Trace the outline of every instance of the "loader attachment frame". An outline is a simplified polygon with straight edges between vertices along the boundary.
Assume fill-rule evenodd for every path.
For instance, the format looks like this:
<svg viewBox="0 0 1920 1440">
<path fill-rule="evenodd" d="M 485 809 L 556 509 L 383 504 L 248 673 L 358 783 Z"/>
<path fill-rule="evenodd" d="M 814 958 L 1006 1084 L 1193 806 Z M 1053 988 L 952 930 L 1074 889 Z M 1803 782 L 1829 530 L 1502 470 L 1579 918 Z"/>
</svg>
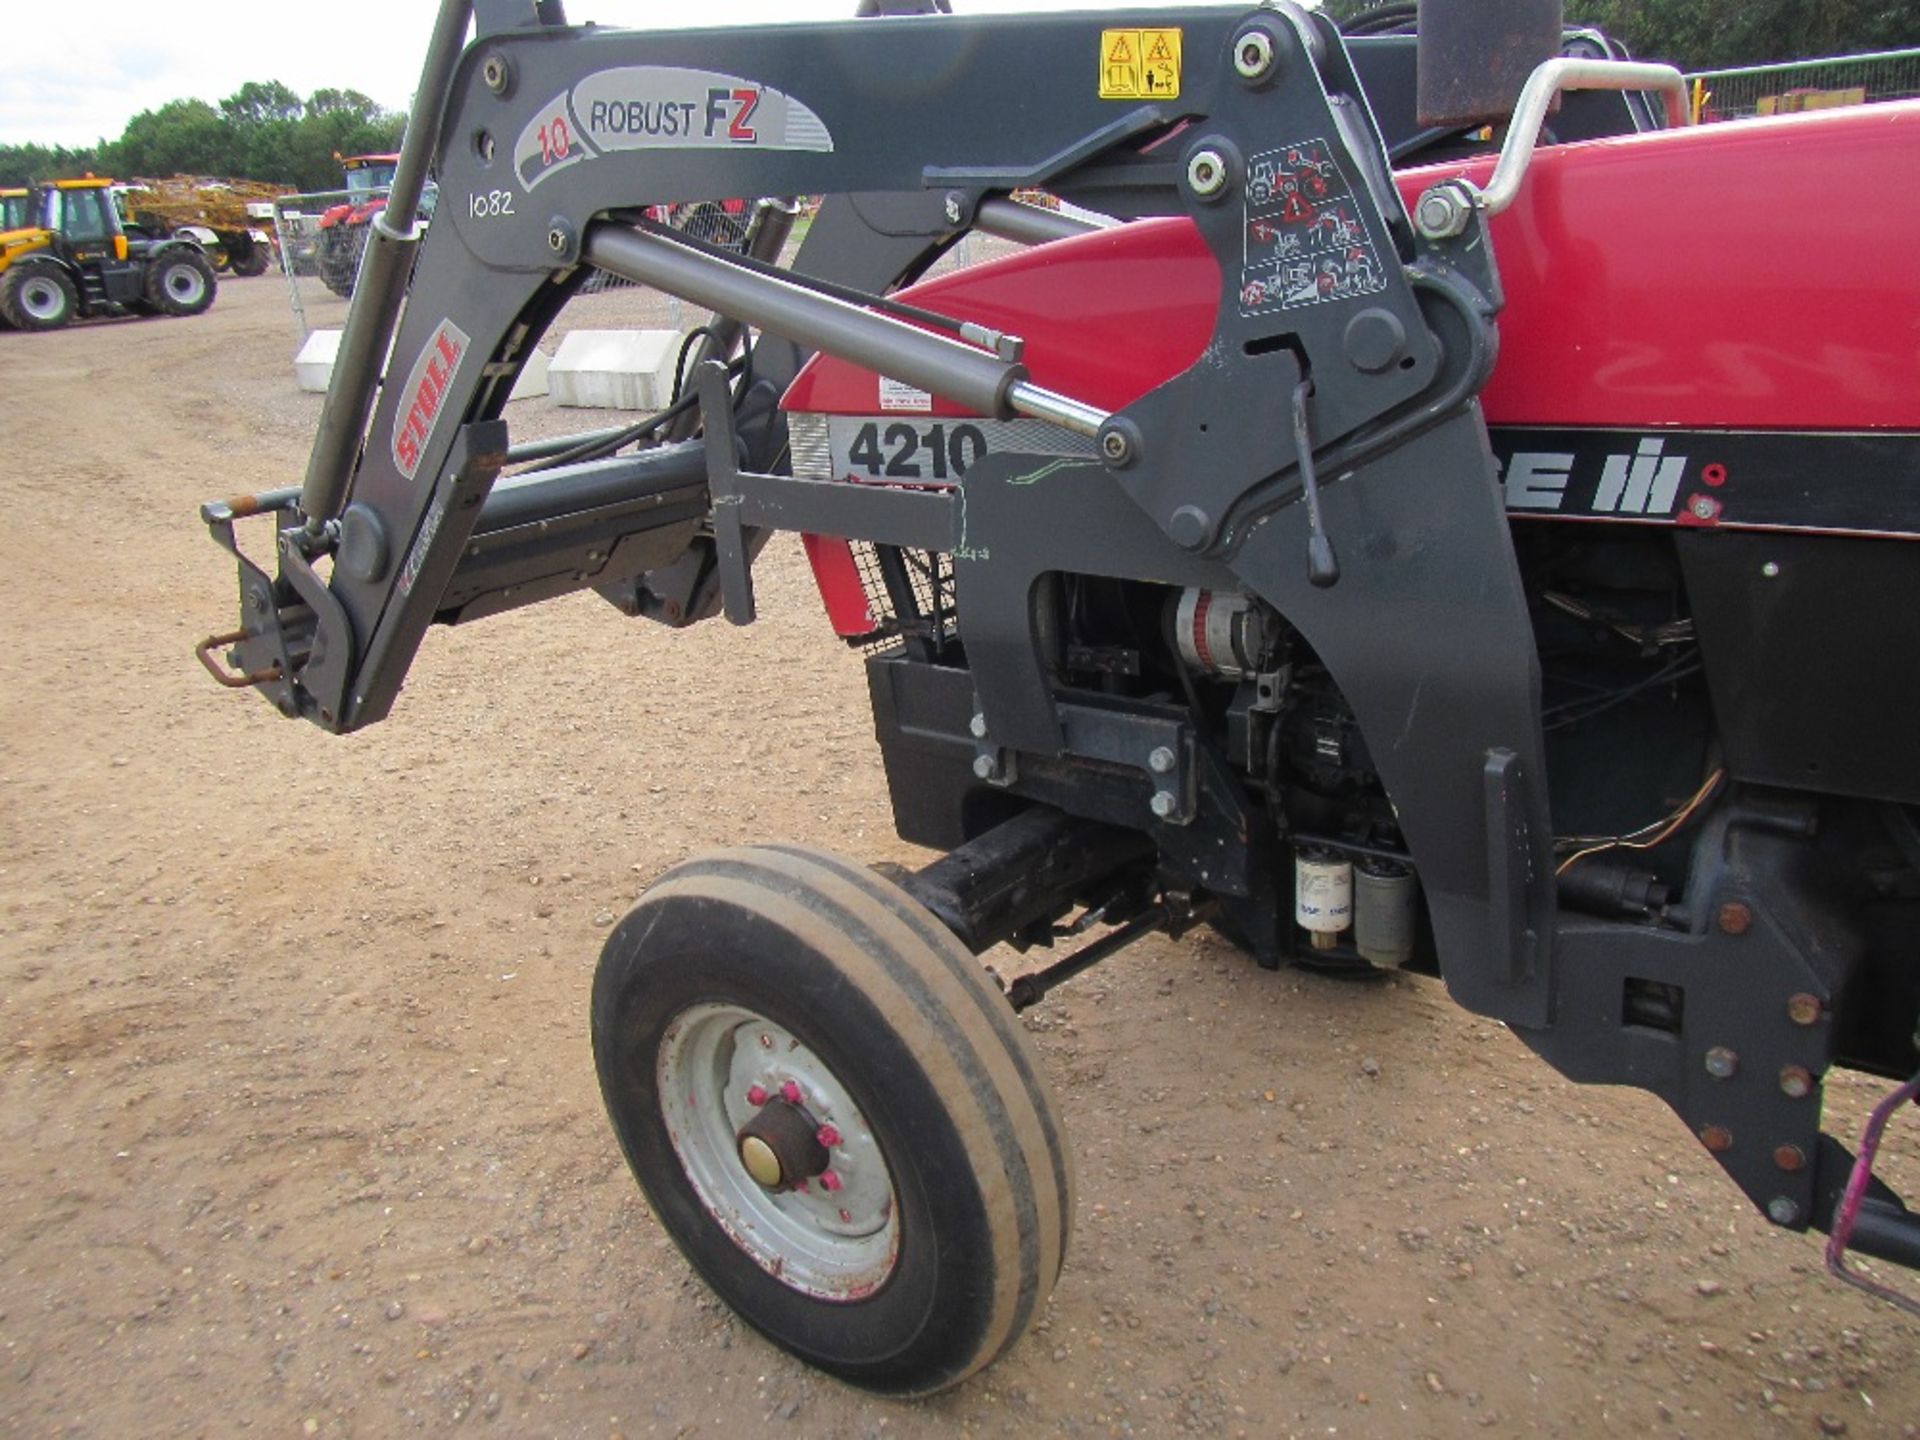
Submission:
<svg viewBox="0 0 1920 1440">
<path fill-rule="evenodd" d="M 241 673 L 279 671 L 274 700 L 333 730 L 353 730 L 382 718 L 484 523 L 506 448 L 496 420 L 517 369 L 590 260 L 761 328 L 750 384 L 703 396 L 714 533 L 736 620 L 751 613 L 743 585 L 754 534 L 772 527 L 889 540 L 892 511 L 919 511 L 917 540 L 956 555 L 976 700 L 993 756 L 1070 754 L 1069 731 L 1034 646 L 1026 596 L 1046 569 L 1253 589 L 1296 623 L 1340 678 L 1370 734 L 1404 737 L 1380 757 L 1418 849 L 1442 952 L 1476 959 L 1448 971 L 1463 1000 L 1523 1024 L 1548 1018 L 1552 891 L 1529 625 L 1474 395 L 1490 367 L 1498 287 L 1479 227 L 1440 242 L 1417 236 L 1391 185 L 1385 150 L 1347 54 L 1329 22 L 1286 6 L 1243 13 L 1170 9 L 1153 20 L 1179 47 L 1165 99 L 1114 99 L 1100 64 L 1108 27 L 1096 16 L 888 18 L 762 31 L 635 33 L 532 24 L 483 33 L 453 67 L 435 128 L 442 219 L 423 240 L 382 387 L 366 366 L 347 365 L 329 405 L 352 416 L 372 394 L 371 423 L 346 478 L 324 436 L 299 509 L 286 511 L 278 603 L 297 601 L 319 630 L 301 655 L 258 618 L 235 651 Z M 1121 217 L 1187 213 L 1202 230 L 1222 272 L 1216 334 L 1200 364 L 1117 414 L 1034 390 L 1018 358 L 1019 337 L 986 337 L 850 303 L 823 280 L 879 296 L 915 274 L 987 205 L 1032 185 Z M 812 485 L 767 471 L 782 442 L 767 396 L 817 347 L 997 416 L 1033 415 L 1098 437 L 1102 462 L 1062 469 L 995 455 L 952 497 Z M 791 275 L 775 275 L 653 230 L 637 216 L 645 206 L 734 194 L 831 196 Z M 1291 293 L 1247 264 L 1247 208 L 1283 156 L 1338 198 L 1347 269 Z M 326 613 L 299 598 L 313 554 L 335 552 Z M 600 462 L 641 491 L 659 458 Z M 561 466 L 520 491 L 522 509 L 539 483 L 560 495 L 571 475 Z M 724 425 L 747 472 L 725 475 Z M 384 299 L 363 283 L 354 323 Z M 1462 824 L 1486 844 L 1450 844 Z"/>
</svg>

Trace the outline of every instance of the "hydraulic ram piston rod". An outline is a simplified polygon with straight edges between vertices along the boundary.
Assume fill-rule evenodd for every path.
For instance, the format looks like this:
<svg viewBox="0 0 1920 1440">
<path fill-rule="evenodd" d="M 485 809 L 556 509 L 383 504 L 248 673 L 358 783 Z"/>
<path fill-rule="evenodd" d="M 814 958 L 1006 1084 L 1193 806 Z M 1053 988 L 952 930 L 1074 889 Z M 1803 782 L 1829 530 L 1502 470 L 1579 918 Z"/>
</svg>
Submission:
<svg viewBox="0 0 1920 1440">
<path fill-rule="evenodd" d="M 383 360 L 390 345 L 421 234 L 415 216 L 439 133 L 442 113 L 468 29 L 473 0 L 442 0 L 386 206 L 372 221 L 351 304 L 305 476 L 300 507 L 313 533 L 336 515 L 343 504 L 372 408 Z"/>
<path fill-rule="evenodd" d="M 804 346 L 811 346 L 1001 420 L 1019 413 L 1092 437 L 1109 417 L 1107 412 L 1030 384 L 1023 365 L 787 281 L 750 271 L 663 237 L 602 221 L 586 229 L 583 258 L 602 269 L 677 296 Z"/>
</svg>

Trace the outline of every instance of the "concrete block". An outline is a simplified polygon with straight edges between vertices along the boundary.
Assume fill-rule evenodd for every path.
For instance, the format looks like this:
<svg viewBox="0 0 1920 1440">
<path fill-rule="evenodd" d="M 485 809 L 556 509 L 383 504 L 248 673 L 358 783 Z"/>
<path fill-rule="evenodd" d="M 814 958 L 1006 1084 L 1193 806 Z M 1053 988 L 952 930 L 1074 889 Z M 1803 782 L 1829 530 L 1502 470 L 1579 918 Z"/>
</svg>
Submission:
<svg viewBox="0 0 1920 1440">
<path fill-rule="evenodd" d="M 664 408 L 669 400 L 673 382 L 673 368 L 681 341 L 679 332 L 668 330 L 629 330 L 607 331 L 575 330 L 564 337 L 547 373 L 551 397 L 556 406 L 652 411 Z"/>
<path fill-rule="evenodd" d="M 317 329 L 309 333 L 294 362 L 298 388 L 306 392 L 325 393 L 329 387 L 331 372 L 336 361 L 342 334 L 340 329 Z M 550 392 L 548 374 L 551 357 L 536 347 L 517 378 L 509 399 L 514 400 L 544 396 Z M 671 386 L 671 374 L 666 383 Z"/>
<path fill-rule="evenodd" d="M 337 357 L 342 331 L 337 329 L 317 329 L 310 332 L 295 359 L 294 365 L 298 388 L 305 392 L 325 393 L 329 386 L 332 369 Z"/>
<path fill-rule="evenodd" d="M 517 377 L 509 397 L 509 401 L 546 396 L 551 392 L 549 375 L 551 359 L 545 352 L 535 347 Z"/>
</svg>

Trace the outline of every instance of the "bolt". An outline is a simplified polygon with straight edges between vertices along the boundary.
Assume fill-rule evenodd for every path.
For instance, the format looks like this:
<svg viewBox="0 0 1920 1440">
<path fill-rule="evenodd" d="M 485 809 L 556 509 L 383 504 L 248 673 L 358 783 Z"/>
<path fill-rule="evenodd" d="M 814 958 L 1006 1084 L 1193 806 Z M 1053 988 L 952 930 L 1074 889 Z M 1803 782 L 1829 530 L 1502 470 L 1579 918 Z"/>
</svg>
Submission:
<svg viewBox="0 0 1920 1440">
<path fill-rule="evenodd" d="M 1811 1093 L 1813 1083 L 1811 1073 L 1805 1068 L 1794 1064 L 1781 1068 L 1779 1076 L 1779 1087 L 1783 1094 L 1794 1099 L 1804 1098 Z"/>
<path fill-rule="evenodd" d="M 961 222 L 964 212 L 962 198 L 958 192 L 951 192 L 944 198 L 943 211 L 945 218 L 949 224 L 957 225 Z"/>
<path fill-rule="evenodd" d="M 991 756 L 982 754 L 975 757 L 973 764 L 973 771 L 976 777 L 985 780 L 991 778 L 994 772 L 994 763 Z"/>
<path fill-rule="evenodd" d="M 842 1187 L 843 1183 L 841 1177 L 834 1171 L 829 1169 L 822 1172 L 818 1178 L 822 1187 L 829 1192 L 838 1192 Z"/>
<path fill-rule="evenodd" d="M 1100 446 L 1103 457 L 1108 461 L 1115 464 L 1123 463 L 1128 457 L 1130 448 L 1126 435 L 1120 429 L 1109 429 L 1100 437 Z"/>
<path fill-rule="evenodd" d="M 789 1079 L 780 1086 L 780 1093 L 783 1100 L 790 1104 L 799 1104 L 802 1098 L 800 1087 L 795 1081 Z"/>
<path fill-rule="evenodd" d="M 746 1098 L 749 1104 L 757 1107 L 765 1105 L 769 1097 L 768 1091 L 762 1086 L 756 1084 L 749 1087 L 746 1093 Z"/>
<path fill-rule="evenodd" d="M 558 226 L 554 226 L 548 231 L 547 240 L 550 249 L 557 254 L 564 254 L 568 248 L 569 238 L 565 230 Z"/>
<path fill-rule="evenodd" d="M 839 1220 L 843 1223 L 851 1223 L 853 1217 L 851 1211 L 845 1208 L 842 1208 L 837 1211 Z"/>
<path fill-rule="evenodd" d="M 775 1041 L 771 1034 L 765 1033 L 761 1033 L 758 1037 L 758 1043 L 762 1049 L 771 1051 L 775 1046 Z"/>
<path fill-rule="evenodd" d="M 1707 1051 L 1705 1057 L 1705 1068 L 1708 1074 L 1714 1078 L 1723 1080 L 1731 1078 L 1738 1068 L 1738 1054 L 1728 1047 L 1716 1046 Z"/>
<path fill-rule="evenodd" d="M 1817 996 L 1804 992 L 1799 992 L 1791 996 L 1787 1004 L 1788 1017 L 1794 1025 L 1805 1027 L 1812 1026 L 1820 1020 L 1823 1010 L 1822 1002 Z"/>
<path fill-rule="evenodd" d="M 1450 238 L 1463 232 L 1471 212 L 1471 203 L 1457 187 L 1450 185 L 1438 185 L 1426 191 L 1417 203 L 1415 217 L 1417 227 L 1422 235 L 1430 239 Z"/>
<path fill-rule="evenodd" d="M 1174 751 L 1168 746 L 1157 746 L 1148 755 L 1148 765 L 1151 771 L 1157 774 L 1168 774 L 1175 768 L 1176 758 Z"/>
<path fill-rule="evenodd" d="M 1350 363 L 1365 374 L 1379 374 L 1394 368 L 1406 355 L 1406 327 L 1391 311 L 1370 306 L 1351 317 L 1343 332 L 1343 348 Z"/>
<path fill-rule="evenodd" d="M 1176 799 L 1170 791 L 1161 790 L 1155 792 L 1150 801 L 1150 809 L 1155 816 L 1162 819 L 1170 818 L 1176 807 Z"/>
<path fill-rule="evenodd" d="M 1723 933 L 1736 936 L 1745 934 L 1752 924 L 1752 910 L 1745 902 L 1731 901 L 1723 904 L 1718 908 L 1717 921 L 1719 928 Z"/>
<path fill-rule="evenodd" d="M 1183 549 L 1194 550 L 1201 548 L 1209 538 L 1212 527 L 1209 514 L 1198 507 L 1189 504 L 1178 507 L 1168 519 L 1166 529 L 1169 536 Z"/>
<path fill-rule="evenodd" d="M 1226 184 L 1227 168 L 1224 156 L 1216 150 L 1203 149 L 1196 152 L 1189 161 L 1187 175 L 1189 185 L 1196 195 L 1206 198 L 1219 194 Z"/>
<path fill-rule="evenodd" d="M 1765 1208 L 1768 1218 L 1778 1225 L 1787 1226 L 1796 1223 L 1800 1216 L 1800 1208 L 1796 1202 L 1786 1196 L 1779 1196 L 1770 1200 Z"/>
<path fill-rule="evenodd" d="M 495 55 L 487 58 L 483 65 L 483 79 L 488 88 L 496 94 L 504 93 L 508 85 L 511 73 L 508 65 L 502 57 Z"/>
<path fill-rule="evenodd" d="M 1761 570 L 1762 575 L 1767 578 L 1777 578 L 1780 573 L 1780 567 L 1777 562 L 1769 560 L 1763 563 Z"/>
<path fill-rule="evenodd" d="M 1800 1147 L 1789 1144 L 1783 1144 L 1776 1147 L 1773 1152 L 1774 1161 L 1777 1167 L 1786 1172 L 1797 1172 L 1805 1167 L 1806 1161 L 1805 1153 Z"/>
<path fill-rule="evenodd" d="M 1701 1130 L 1700 1138 L 1705 1148 L 1714 1153 L 1723 1153 L 1733 1145 L 1733 1136 L 1726 1127 L 1718 1125 L 1708 1125 Z"/>
<path fill-rule="evenodd" d="M 1246 33 L 1236 43 L 1234 57 L 1235 71 L 1246 80 L 1262 79 L 1271 69 L 1274 61 L 1274 48 L 1271 40 L 1264 31 L 1254 30 Z"/>
<path fill-rule="evenodd" d="M 833 1148 L 842 1144 L 843 1137 L 832 1124 L 824 1124 L 816 1131 L 816 1138 L 819 1144 L 826 1148 Z"/>
<path fill-rule="evenodd" d="M 976 713 L 972 716 L 969 727 L 971 734 L 976 738 L 984 739 L 988 733 L 988 727 L 983 714 Z"/>
<path fill-rule="evenodd" d="M 1713 519 L 1718 513 L 1719 505 L 1711 496 L 1697 495 L 1690 500 L 1688 507 L 1692 515 L 1697 519 L 1704 521 Z"/>
</svg>

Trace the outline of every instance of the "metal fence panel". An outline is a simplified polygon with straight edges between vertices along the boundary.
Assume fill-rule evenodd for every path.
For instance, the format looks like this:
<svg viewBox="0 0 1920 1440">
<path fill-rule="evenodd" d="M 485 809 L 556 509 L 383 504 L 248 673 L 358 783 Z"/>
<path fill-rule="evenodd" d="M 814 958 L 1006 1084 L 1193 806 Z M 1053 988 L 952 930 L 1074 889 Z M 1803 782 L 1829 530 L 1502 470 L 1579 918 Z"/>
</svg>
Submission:
<svg viewBox="0 0 1920 1440">
<path fill-rule="evenodd" d="M 1891 100 L 1920 97 L 1920 48 L 1906 49 L 1700 72 L 1687 76 L 1698 121 L 1718 121 Z"/>
</svg>

